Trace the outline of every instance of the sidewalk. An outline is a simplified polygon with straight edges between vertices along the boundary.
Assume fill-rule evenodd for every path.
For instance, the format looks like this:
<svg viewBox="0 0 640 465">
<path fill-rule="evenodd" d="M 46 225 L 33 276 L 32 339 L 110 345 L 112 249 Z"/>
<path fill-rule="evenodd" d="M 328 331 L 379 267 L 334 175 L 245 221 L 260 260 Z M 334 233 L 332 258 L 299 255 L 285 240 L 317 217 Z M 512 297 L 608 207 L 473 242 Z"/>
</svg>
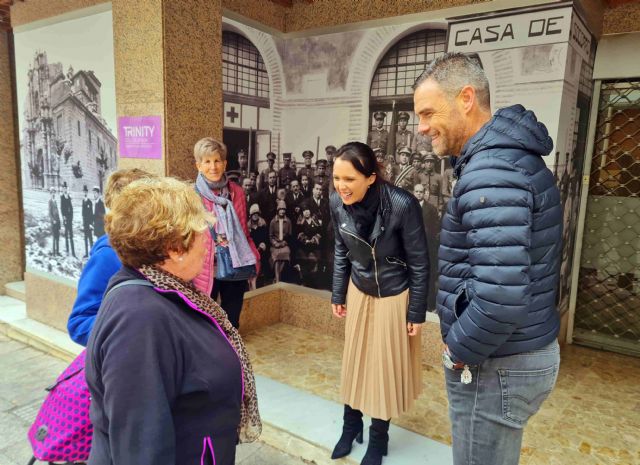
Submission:
<svg viewBox="0 0 640 465">
<path fill-rule="evenodd" d="M 46 354 L 0 334 L 0 403 L 0 465 L 26 465 L 32 455 L 30 446 L 27 440 L 27 432 L 45 396 L 44 388 L 50 384 L 68 364 L 51 355 Z M 301 465 L 307 463 L 300 459 L 299 460 L 263 443 L 257 443 L 240 445 L 237 450 L 237 465 Z"/>
</svg>

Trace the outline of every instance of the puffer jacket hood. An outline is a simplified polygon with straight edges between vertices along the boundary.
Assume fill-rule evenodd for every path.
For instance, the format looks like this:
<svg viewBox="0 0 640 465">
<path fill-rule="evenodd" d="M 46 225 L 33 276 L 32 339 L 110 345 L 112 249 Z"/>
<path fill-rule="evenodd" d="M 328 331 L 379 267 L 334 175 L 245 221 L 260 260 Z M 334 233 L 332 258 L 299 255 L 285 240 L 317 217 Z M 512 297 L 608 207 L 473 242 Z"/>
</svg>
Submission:
<svg viewBox="0 0 640 465">
<path fill-rule="evenodd" d="M 544 125 L 538 122 L 534 114 L 517 105 L 499 110 L 467 143 L 454 164 L 457 181 L 442 221 L 439 255 L 439 285 L 437 305 L 443 339 L 456 360 L 471 364 L 479 364 L 489 357 L 506 356 L 539 349 L 551 343 L 558 335 L 559 319 L 556 302 L 562 244 L 562 210 L 559 191 L 553 174 L 547 167 L 542 157 L 552 151 L 553 143 Z"/>
<path fill-rule="evenodd" d="M 452 159 L 456 176 L 460 175 L 461 170 L 472 156 L 479 152 L 488 148 L 497 149 L 512 149 L 523 150 L 529 155 L 533 154 L 541 156 L 547 156 L 553 149 L 553 142 L 545 125 L 538 121 L 534 113 L 519 104 L 497 110 L 492 119 L 479 130 L 465 145 L 460 156 Z"/>
</svg>

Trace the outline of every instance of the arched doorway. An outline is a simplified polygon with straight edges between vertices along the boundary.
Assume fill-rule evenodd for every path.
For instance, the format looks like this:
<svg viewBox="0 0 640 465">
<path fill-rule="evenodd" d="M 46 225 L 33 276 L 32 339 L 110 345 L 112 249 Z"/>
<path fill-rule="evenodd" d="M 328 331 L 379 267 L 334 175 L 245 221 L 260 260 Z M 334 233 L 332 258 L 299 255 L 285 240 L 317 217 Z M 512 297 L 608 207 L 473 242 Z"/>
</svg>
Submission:
<svg viewBox="0 0 640 465">
<path fill-rule="evenodd" d="M 385 55 L 379 63 L 371 83 L 369 105 L 369 135 L 367 141 L 374 149 L 378 147 L 384 150 L 385 154 L 395 156 L 399 147 L 407 145 L 414 151 L 420 144 L 420 137 L 416 135 L 418 122 L 413 112 L 413 95 L 412 86 L 417 78 L 434 58 L 445 53 L 446 49 L 446 30 L 429 28 L 415 32 L 399 40 Z M 405 125 L 398 120 L 401 112 L 409 114 L 405 129 L 401 129 L 402 135 L 396 137 L 398 128 Z M 376 113 L 379 121 L 381 115 L 384 114 L 383 122 L 381 130 L 377 130 Z"/>
<path fill-rule="evenodd" d="M 271 131 L 265 128 L 269 128 L 271 115 L 269 95 L 270 91 L 268 73 L 262 56 L 254 44 L 242 35 L 232 31 L 223 31 L 222 39 L 223 49 L 222 59 L 223 71 L 222 75 L 224 108 L 223 119 L 224 123 L 223 139 L 228 148 L 228 171 L 235 171 L 240 175 L 241 168 L 251 171 L 256 169 L 256 154 L 268 151 L 271 144 Z M 238 160 L 239 151 L 244 151 L 247 156 L 247 167 L 241 167 Z"/>
</svg>

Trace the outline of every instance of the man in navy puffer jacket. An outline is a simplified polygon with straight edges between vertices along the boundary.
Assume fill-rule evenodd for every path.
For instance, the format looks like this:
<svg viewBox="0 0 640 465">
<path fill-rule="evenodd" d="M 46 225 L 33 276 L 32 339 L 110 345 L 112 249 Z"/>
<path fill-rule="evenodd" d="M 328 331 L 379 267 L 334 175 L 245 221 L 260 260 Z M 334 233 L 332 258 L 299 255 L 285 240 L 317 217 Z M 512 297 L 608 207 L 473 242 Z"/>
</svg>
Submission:
<svg viewBox="0 0 640 465">
<path fill-rule="evenodd" d="M 441 157 L 452 155 L 456 184 L 442 221 L 439 255 L 439 289 L 436 302 L 446 349 L 443 357 L 452 426 L 454 464 L 502 465 L 518 463 L 523 430 L 528 420 L 540 407 L 555 385 L 559 364 L 559 316 L 555 305 L 559 276 L 563 214 L 555 179 L 542 158 L 553 150 L 553 143 L 544 125 L 538 121 L 533 113 L 518 105 L 500 109 L 492 117 L 488 81 L 477 61 L 459 53 L 449 53 L 433 61 L 414 86 L 415 113 L 420 117 L 418 132 L 431 136 L 434 153 Z"/>
</svg>

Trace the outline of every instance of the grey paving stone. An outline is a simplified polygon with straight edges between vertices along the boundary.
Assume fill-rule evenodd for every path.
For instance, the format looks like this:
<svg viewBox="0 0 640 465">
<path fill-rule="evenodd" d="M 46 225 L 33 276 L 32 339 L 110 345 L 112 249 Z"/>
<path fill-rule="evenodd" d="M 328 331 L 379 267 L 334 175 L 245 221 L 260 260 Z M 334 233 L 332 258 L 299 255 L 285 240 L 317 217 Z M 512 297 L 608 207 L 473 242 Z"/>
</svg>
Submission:
<svg viewBox="0 0 640 465">
<path fill-rule="evenodd" d="M 242 461 L 255 454 L 259 452 L 261 448 L 265 446 L 263 443 L 257 442 L 252 442 L 254 443 L 239 444 L 236 450 L 236 463 L 242 463 Z"/>
<path fill-rule="evenodd" d="M 5 412 L 15 407 L 16 405 L 11 402 L 3 397 L 0 396 L 0 412 Z"/>
<path fill-rule="evenodd" d="M 24 368 L 35 359 L 44 355 L 43 353 L 31 348 L 24 348 L 22 349 L 16 350 L 4 355 L 0 358 L 0 362 L 4 370 L 15 370 L 26 369 Z"/>
<path fill-rule="evenodd" d="M 15 443 L 21 441 L 26 441 L 26 434 L 29 425 L 21 419 L 10 413 L 0 413 L 0 450 L 6 453 L 6 448 Z"/>
<path fill-rule="evenodd" d="M 20 462 L 16 462 L 8 456 L 3 453 L 0 450 L 0 464 L 3 465 L 25 465 L 29 462 L 28 461 Z"/>
<path fill-rule="evenodd" d="M 236 465 L 300 465 L 309 463 L 299 458 L 295 458 L 272 447 L 265 444 L 262 444 L 258 450 L 241 461 L 236 460 Z"/>
<path fill-rule="evenodd" d="M 16 341 L 6 338 L 6 336 L 1 336 L 4 338 L 0 340 L 0 356 L 3 356 L 9 354 L 18 350 L 24 349 L 24 345 Z"/>
<path fill-rule="evenodd" d="M 32 456 L 32 450 L 26 436 L 26 429 L 25 431 L 24 439 L 14 442 L 0 451 L 0 455 L 5 455 L 9 461 L 9 464 L 14 465 L 26 465 Z M 41 461 L 38 465 L 45 465 Z M 4 462 L 0 462 L 3 465 L 4 465 Z"/>
</svg>

